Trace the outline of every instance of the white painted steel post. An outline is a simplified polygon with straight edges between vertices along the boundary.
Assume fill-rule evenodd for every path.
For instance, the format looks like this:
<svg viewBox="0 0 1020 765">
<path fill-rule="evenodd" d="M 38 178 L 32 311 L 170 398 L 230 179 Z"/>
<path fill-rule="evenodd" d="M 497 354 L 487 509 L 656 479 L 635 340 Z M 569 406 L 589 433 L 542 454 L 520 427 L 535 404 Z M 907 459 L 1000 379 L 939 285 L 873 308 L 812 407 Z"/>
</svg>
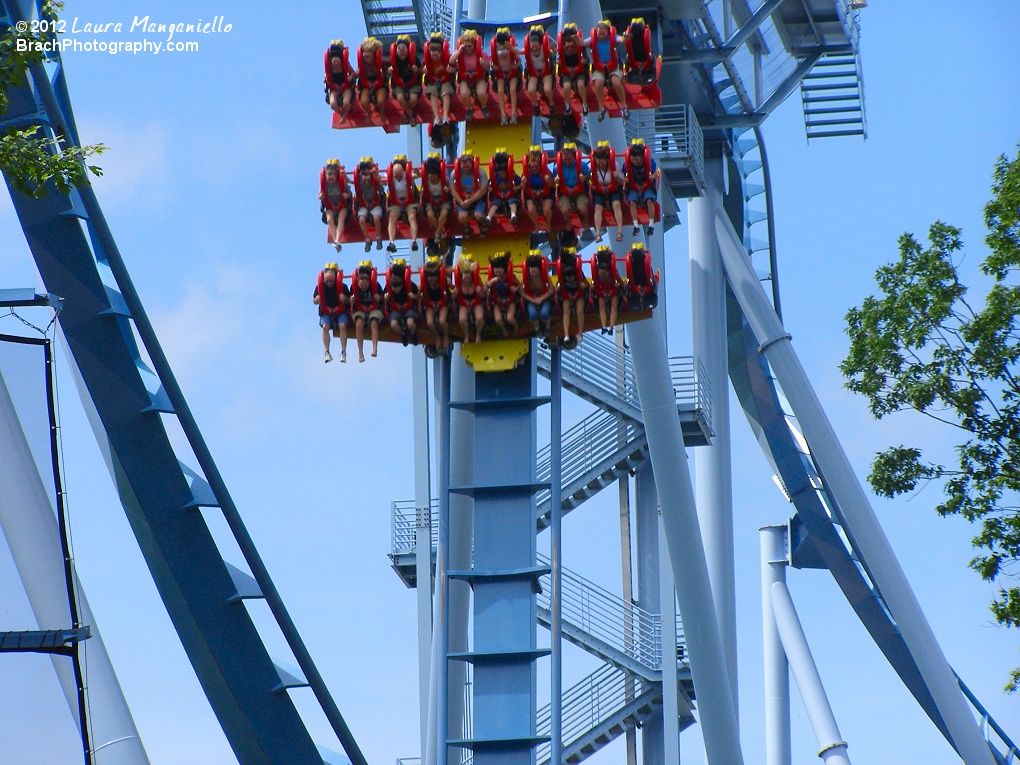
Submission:
<svg viewBox="0 0 1020 765">
<path fill-rule="evenodd" d="M 635 512 L 637 531 L 638 603 L 645 611 L 654 616 L 659 615 L 660 593 L 660 577 L 664 562 L 659 558 L 660 540 L 659 504 L 652 467 L 649 461 L 645 461 L 635 470 Z M 641 726 L 642 751 L 641 756 L 642 765 L 665 765 L 663 714 L 660 709 Z"/>
<path fill-rule="evenodd" d="M 865 561 L 949 730 L 957 751 L 967 765 L 994 765 L 994 759 L 969 708 L 953 672 L 941 650 L 885 534 L 856 475 L 790 342 L 791 338 L 776 315 L 730 222 L 720 215 L 716 222 L 724 263 L 731 287 L 798 420 L 816 462 L 840 508 L 859 555 Z"/>
<path fill-rule="evenodd" d="M 432 534 L 430 472 L 428 384 L 427 362 L 423 354 L 415 354 L 412 364 L 413 396 L 414 406 L 412 415 L 413 421 L 415 484 L 415 559 L 417 590 L 416 594 L 418 629 L 419 688 L 421 751 L 425 751 L 427 743 L 428 708 L 432 646 Z"/>
<path fill-rule="evenodd" d="M 449 706 L 447 702 L 449 694 L 449 594 L 450 538 L 451 430 L 450 426 L 451 416 L 451 365 L 449 359 L 444 357 L 439 363 L 440 373 L 437 385 L 440 402 L 437 412 L 438 416 L 439 461 L 438 478 L 438 537 L 437 541 L 433 657 L 436 667 L 434 684 L 436 731 L 432 750 L 433 762 L 442 765 L 448 761 L 449 721 Z"/>
<path fill-rule="evenodd" d="M 418 631 L 419 687 L 419 703 L 421 751 L 426 752 L 428 734 L 428 715 L 432 645 L 432 597 L 431 484 L 430 477 L 431 461 L 429 415 L 430 407 L 428 364 L 424 354 L 413 354 L 411 361 L 413 394 L 412 403 L 415 485 L 415 558 L 417 589 L 416 594 Z M 407 155 L 414 168 L 421 163 L 421 126 L 407 130 Z M 412 267 L 421 266 L 422 256 L 416 252 L 411 258 Z"/>
<path fill-rule="evenodd" d="M 734 700 L 738 698 L 738 678 L 733 537 L 732 478 L 731 464 L 725 279 L 714 222 L 722 210 L 723 170 L 722 157 L 705 158 L 706 195 L 688 202 L 692 338 L 693 355 L 703 366 L 711 382 L 710 397 L 713 436 L 711 444 L 697 449 L 694 455 L 696 499 L 715 606 Z"/>
<path fill-rule="evenodd" d="M 56 514 L 35 462 L 4 379 L 0 375 L 0 526 L 40 629 L 66 629 L 72 626 L 65 579 L 64 556 Z M 72 572 L 81 623 L 89 627 L 92 632 L 81 655 L 82 668 L 88 682 L 90 740 L 96 765 L 148 765 L 148 759 L 108 654 L 76 574 Z M 80 721 L 77 686 L 70 659 L 54 660 L 54 669 L 76 723 Z"/>
<path fill-rule="evenodd" d="M 766 765 L 791 765 L 789 666 L 773 613 L 771 590 L 774 583 L 785 583 L 787 563 L 786 541 L 788 532 L 787 526 L 768 526 L 760 529 L 764 671 L 764 701 Z"/>
<path fill-rule="evenodd" d="M 669 371 L 664 338 L 654 322 L 635 322 L 629 326 L 632 353 L 642 412 L 669 551 L 701 715 L 701 723 L 708 761 L 712 765 L 739 765 L 743 762 L 735 706 L 719 629 L 682 433 Z"/>
<path fill-rule="evenodd" d="M 678 765 L 680 761 L 679 740 L 679 712 L 677 658 L 677 642 L 675 588 L 672 581 L 669 552 L 666 542 L 666 534 L 660 516 L 659 522 L 660 598 L 661 671 L 663 700 L 663 759 L 666 765 Z"/>
<path fill-rule="evenodd" d="M 819 747 L 819 755 L 827 765 L 851 765 L 846 752 L 847 744 L 842 739 L 804 633 L 786 584 L 782 582 L 774 582 L 770 589 L 771 602 L 777 628 Z"/>
</svg>

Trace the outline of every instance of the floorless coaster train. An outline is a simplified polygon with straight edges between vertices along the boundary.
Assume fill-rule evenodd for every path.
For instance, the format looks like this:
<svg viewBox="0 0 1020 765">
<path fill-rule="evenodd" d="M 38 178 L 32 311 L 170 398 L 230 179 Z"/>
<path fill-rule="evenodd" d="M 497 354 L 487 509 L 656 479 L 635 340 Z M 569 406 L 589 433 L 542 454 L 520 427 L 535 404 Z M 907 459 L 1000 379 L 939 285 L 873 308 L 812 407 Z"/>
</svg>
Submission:
<svg viewBox="0 0 1020 765">
<path fill-rule="evenodd" d="M 657 82 L 662 63 L 651 52 L 650 31 L 642 19 L 634 19 L 619 39 L 614 25 L 600 20 L 585 40 L 575 25 L 567 24 L 554 43 L 543 25 L 528 28 L 522 50 L 509 26 L 497 29 L 490 39 L 490 56 L 483 52 L 484 37 L 471 28 L 460 34 L 454 52 L 443 34 L 430 35 L 419 60 L 416 41 L 406 34 L 396 37 L 384 62 L 382 42 L 370 36 L 357 49 L 357 71 L 352 68 L 350 50 L 337 39 L 324 52 L 326 98 L 334 111 L 333 128 L 380 127 L 391 133 L 403 125 L 429 124 L 433 145 L 453 153 L 456 133 L 450 122 L 466 121 L 475 133 L 498 120 L 501 128 L 525 145 L 518 171 L 513 152 L 499 145 L 486 158 L 469 149 L 448 162 L 436 153 L 417 166 L 398 155 L 382 173 L 372 157 L 362 157 L 349 175 L 340 160 L 329 160 L 320 173 L 320 207 L 330 243 L 340 252 L 344 243 L 364 241 L 366 254 L 388 237 L 387 252 L 396 252 L 396 240 L 410 238 L 413 252 L 423 243 L 427 262 L 415 271 L 401 259 L 390 264 L 380 286 L 377 267 L 367 260 L 351 270 L 349 289 L 337 263 L 323 268 L 315 291 L 327 361 L 331 360 L 329 332 L 340 338 L 344 362 L 349 326 L 357 333 L 361 361 L 363 336 L 371 334 L 374 354 L 378 340 L 425 345 L 430 357 L 449 348 L 450 342 L 543 337 L 573 349 L 585 330 L 585 313 L 597 311 L 602 334 L 612 333 L 616 325 L 647 317 L 657 301 L 657 275 L 641 240 L 619 257 L 605 244 L 589 260 L 590 279 L 575 249 L 594 223 L 596 242 L 615 227 L 615 242 L 624 241 L 624 227 L 651 234 L 662 215 L 657 201 L 659 174 L 649 146 L 637 139 L 621 154 L 603 141 L 584 159 L 573 142 L 564 142 L 553 156 L 529 142 L 533 115 L 558 116 L 564 123 L 579 126 L 578 117 L 597 109 L 599 121 L 661 104 Z M 531 233 L 544 234 L 554 246 L 554 263 L 532 248 Z M 484 279 L 470 240 L 485 240 L 491 256 Z M 454 263 L 447 238 L 453 231 L 464 238 L 464 254 Z"/>
</svg>

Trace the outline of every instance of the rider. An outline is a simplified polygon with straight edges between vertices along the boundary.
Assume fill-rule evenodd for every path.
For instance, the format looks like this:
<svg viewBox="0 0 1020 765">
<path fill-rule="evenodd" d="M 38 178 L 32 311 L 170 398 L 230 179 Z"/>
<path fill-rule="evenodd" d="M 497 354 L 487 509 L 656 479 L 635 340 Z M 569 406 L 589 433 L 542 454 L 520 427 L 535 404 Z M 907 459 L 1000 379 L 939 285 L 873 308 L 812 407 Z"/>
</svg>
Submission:
<svg viewBox="0 0 1020 765">
<path fill-rule="evenodd" d="M 319 275 L 317 284 L 313 292 L 312 303 L 318 306 L 319 321 L 325 354 L 324 361 L 328 363 L 333 360 L 330 350 L 330 334 L 340 338 L 341 344 L 340 363 L 346 363 L 346 347 L 348 336 L 348 306 L 350 298 L 350 291 L 343 282 L 343 276 L 336 263 L 327 263 Z"/>
<path fill-rule="evenodd" d="M 415 251 L 420 248 L 417 241 L 419 193 L 414 181 L 415 170 L 408 161 L 406 155 L 397 155 L 387 168 L 388 227 L 389 243 L 387 249 L 391 253 L 396 251 L 395 237 L 398 220 L 403 219 L 408 223 L 411 239 L 411 250 Z"/>
<path fill-rule="evenodd" d="M 615 92 L 617 101 L 621 107 L 624 121 L 629 119 L 630 113 L 627 106 L 626 95 L 623 83 L 623 73 L 617 51 L 617 39 L 616 30 L 608 20 L 600 20 L 592 30 L 590 43 L 592 55 L 592 78 L 600 111 L 598 119 L 601 123 L 608 114 L 605 104 L 605 87 L 607 80 Z"/>
</svg>

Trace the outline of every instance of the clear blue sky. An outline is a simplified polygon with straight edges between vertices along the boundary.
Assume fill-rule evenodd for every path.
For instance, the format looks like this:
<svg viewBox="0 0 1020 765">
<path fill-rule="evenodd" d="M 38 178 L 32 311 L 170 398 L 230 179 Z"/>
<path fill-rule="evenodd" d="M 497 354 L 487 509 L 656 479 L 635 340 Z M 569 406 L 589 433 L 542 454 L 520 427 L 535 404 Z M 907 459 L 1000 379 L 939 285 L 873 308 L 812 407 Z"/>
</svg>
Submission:
<svg viewBox="0 0 1020 765">
<path fill-rule="evenodd" d="M 419 754 L 414 597 L 388 569 L 389 501 L 412 496 L 408 351 L 386 345 L 370 364 L 323 365 L 311 295 L 315 274 L 330 254 L 318 216 L 317 173 L 325 158 L 389 157 L 403 150 L 403 139 L 372 131 L 331 132 L 321 89 L 321 53 L 330 38 L 358 41 L 365 33 L 357 3 L 154 4 L 68 1 L 66 20 L 130 23 L 137 14 L 179 23 L 223 15 L 233 30 L 200 38 L 199 52 L 154 55 L 67 53 L 68 85 L 83 140 L 108 144 L 97 192 L 140 294 L 246 523 L 369 762 L 384 763 Z M 851 458 L 863 476 L 872 453 L 892 442 L 923 440 L 944 448 L 943 435 L 908 419 L 873 423 L 861 401 L 844 391 L 837 367 L 847 348 L 841 317 L 873 290 L 873 270 L 896 255 L 896 237 L 905 230 L 922 236 L 936 218 L 963 227 L 971 273 L 984 252 L 981 213 L 994 160 L 1020 141 L 1018 14 L 1014 3 L 883 3 L 876 0 L 861 16 L 869 138 L 805 141 L 798 97 L 791 98 L 764 124 L 775 192 L 775 215 L 787 329 Z M 78 568 L 153 764 L 234 762 L 196 681 L 141 559 L 67 374 L 61 376 L 67 480 Z M 986 605 L 994 591 L 966 567 L 973 530 L 957 519 L 939 520 L 931 510 L 937 495 L 930 490 L 911 500 L 874 504 L 949 661 L 1009 733 L 1020 739 L 1018 701 L 999 692 L 1009 669 L 1020 663 L 1020 633 L 996 628 Z M 853 761 L 952 763 L 957 759 L 875 649 L 827 573 L 794 571 L 789 581 Z M 774 487 L 765 462 L 734 406 L 734 458 L 742 721 L 745 762 L 762 760 L 758 527 L 787 520 L 791 510 Z M 572 513 L 566 524 L 566 564 L 614 589 L 619 589 L 614 500 L 607 496 Z M 685 224 L 668 235 L 671 353 L 690 353 Z M 39 281 L 7 195 L 0 202 L 0 287 L 34 286 Z M 798 700 L 793 701 L 795 764 L 816 762 L 814 742 Z M 702 761 L 695 733 L 683 736 L 683 763 Z M 574 679 L 594 668 L 579 658 L 567 666 Z M 598 756 L 598 762 L 621 762 L 619 743 Z M 359 255 L 344 252 L 347 268 Z"/>
</svg>

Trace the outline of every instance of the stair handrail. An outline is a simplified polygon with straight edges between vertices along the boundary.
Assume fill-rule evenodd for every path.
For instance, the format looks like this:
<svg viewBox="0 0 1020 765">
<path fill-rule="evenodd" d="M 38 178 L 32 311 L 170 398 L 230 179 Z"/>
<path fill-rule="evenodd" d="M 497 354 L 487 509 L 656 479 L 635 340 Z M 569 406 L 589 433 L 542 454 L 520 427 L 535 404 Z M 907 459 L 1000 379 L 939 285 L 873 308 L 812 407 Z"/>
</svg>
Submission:
<svg viewBox="0 0 1020 765">
<path fill-rule="evenodd" d="M 650 613 L 636 604 L 627 601 L 563 566 L 562 571 L 562 610 L 564 622 L 576 627 L 654 671 L 661 671 L 661 631 L 659 615 Z M 540 579 L 542 590 L 536 598 L 537 606 L 548 610 L 551 605 L 551 591 L 549 574 Z M 538 561 L 540 565 L 549 565 L 548 559 L 539 553 Z"/>
<path fill-rule="evenodd" d="M 598 465 L 620 450 L 619 431 L 620 418 L 610 412 L 596 410 L 563 433 L 561 443 L 562 454 L 561 473 L 561 483 L 566 486 Z M 536 465 L 538 482 L 548 481 L 550 477 L 550 446 L 546 445 L 538 452 Z M 627 444 L 641 433 L 641 426 L 629 420 L 623 420 Z M 538 506 L 549 500 L 549 490 L 541 490 L 536 497 Z"/>
<path fill-rule="evenodd" d="M 687 104 L 663 104 L 655 109 L 653 119 L 631 119 L 624 123 L 625 132 L 628 142 L 639 139 L 654 152 L 657 160 L 670 159 L 683 159 L 693 162 L 699 179 L 704 177 L 704 136 L 693 107 Z"/>
<path fill-rule="evenodd" d="M 593 334 L 585 336 L 585 341 L 569 353 L 562 354 L 563 376 L 574 375 L 597 385 L 608 393 L 621 399 L 636 409 L 640 407 L 632 362 L 629 353 L 621 352 L 614 342 L 601 335 Z M 550 356 L 550 350 L 540 344 L 539 355 L 547 364 Z M 619 384 L 621 364 L 623 384 L 622 389 Z"/>
<path fill-rule="evenodd" d="M 415 500 L 392 500 L 391 505 L 391 555 L 413 554 L 416 546 L 416 531 L 417 521 Z M 438 501 L 435 497 L 430 500 L 431 536 L 431 545 L 434 550 L 438 541 Z"/>
<path fill-rule="evenodd" d="M 562 710 L 562 729 L 564 746 L 568 746 L 585 734 L 601 724 L 625 707 L 633 699 L 628 697 L 627 686 L 628 674 L 607 663 L 564 692 Z M 551 729 L 550 706 L 546 705 L 537 711 L 536 732 L 538 736 L 549 736 Z M 536 761 L 541 762 L 548 759 L 551 747 L 550 742 L 544 742 L 536 748 Z M 633 692 L 634 698 L 648 690 L 640 680 Z"/>
<path fill-rule="evenodd" d="M 573 351 L 562 355 L 563 373 L 565 378 L 572 376 L 581 378 L 587 382 L 598 386 L 609 395 L 617 397 L 637 410 L 640 406 L 632 360 L 626 345 L 621 349 L 616 343 L 600 335 L 591 335 Z M 711 382 L 701 361 L 691 356 L 678 356 L 670 357 L 670 367 L 678 405 L 692 405 L 705 414 L 706 423 L 711 426 L 710 391 Z M 548 348 L 539 345 L 539 360 L 548 367 L 550 352 Z"/>
<path fill-rule="evenodd" d="M 701 359 L 690 356 L 676 355 L 668 359 L 673 388 L 678 405 L 691 404 L 711 430 L 712 414 L 709 377 Z"/>
</svg>

